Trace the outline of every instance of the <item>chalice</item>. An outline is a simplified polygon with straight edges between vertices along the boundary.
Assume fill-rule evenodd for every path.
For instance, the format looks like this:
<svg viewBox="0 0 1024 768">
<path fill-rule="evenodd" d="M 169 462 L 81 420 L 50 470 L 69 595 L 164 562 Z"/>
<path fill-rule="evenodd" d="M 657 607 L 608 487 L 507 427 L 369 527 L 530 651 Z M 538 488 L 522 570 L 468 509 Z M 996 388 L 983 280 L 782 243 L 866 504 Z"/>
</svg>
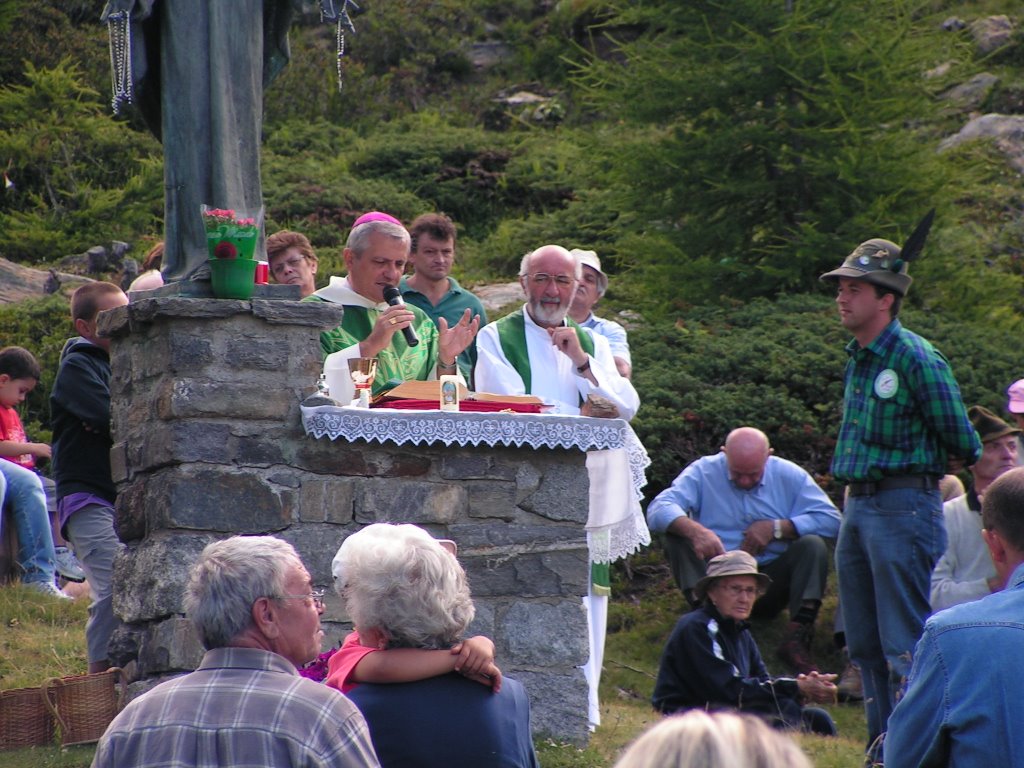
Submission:
<svg viewBox="0 0 1024 768">
<path fill-rule="evenodd" d="M 377 358 L 350 358 L 348 361 L 349 373 L 354 385 L 355 395 L 359 402 L 360 407 L 369 407 L 372 383 L 376 375 L 378 363 Z"/>
</svg>

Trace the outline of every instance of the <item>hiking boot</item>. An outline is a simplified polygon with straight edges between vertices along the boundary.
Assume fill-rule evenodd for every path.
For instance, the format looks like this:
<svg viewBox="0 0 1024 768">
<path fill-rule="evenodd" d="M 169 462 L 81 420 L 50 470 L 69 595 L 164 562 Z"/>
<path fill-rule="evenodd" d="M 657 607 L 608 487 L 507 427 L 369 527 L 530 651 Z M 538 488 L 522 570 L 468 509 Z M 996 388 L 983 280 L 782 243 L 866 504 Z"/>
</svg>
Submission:
<svg viewBox="0 0 1024 768">
<path fill-rule="evenodd" d="M 842 702 L 863 700 L 863 687 L 861 675 L 859 667 L 851 661 L 848 661 L 840 676 L 837 684 L 838 698 Z"/>
<path fill-rule="evenodd" d="M 56 587 L 53 583 L 45 581 L 39 582 L 30 582 L 24 585 L 33 590 L 58 600 L 73 600 L 73 598 L 66 594 Z"/>
<path fill-rule="evenodd" d="M 810 647 L 813 634 L 813 625 L 790 622 L 788 634 L 776 651 L 777 657 L 793 671 L 799 674 L 807 674 L 818 669 L 811 657 Z"/>
<path fill-rule="evenodd" d="M 68 581 L 79 583 L 84 582 L 86 578 L 84 571 L 74 553 L 66 547 L 60 546 L 55 547 L 55 570 L 58 575 Z"/>
</svg>

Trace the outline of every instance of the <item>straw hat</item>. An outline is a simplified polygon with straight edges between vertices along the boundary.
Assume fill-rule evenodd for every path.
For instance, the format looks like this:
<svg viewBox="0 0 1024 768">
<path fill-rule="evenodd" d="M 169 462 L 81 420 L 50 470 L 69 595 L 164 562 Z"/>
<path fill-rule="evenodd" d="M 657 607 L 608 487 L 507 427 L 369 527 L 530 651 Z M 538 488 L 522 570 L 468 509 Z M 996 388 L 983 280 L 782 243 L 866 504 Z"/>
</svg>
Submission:
<svg viewBox="0 0 1024 768">
<path fill-rule="evenodd" d="M 757 578 L 760 594 L 764 594 L 771 582 L 770 577 L 759 572 L 755 558 L 747 552 L 740 550 L 732 550 L 711 559 L 708 564 L 706 575 L 698 581 L 694 587 L 694 594 L 697 599 L 703 600 L 713 581 L 721 577 L 741 575 L 751 575 Z"/>
</svg>

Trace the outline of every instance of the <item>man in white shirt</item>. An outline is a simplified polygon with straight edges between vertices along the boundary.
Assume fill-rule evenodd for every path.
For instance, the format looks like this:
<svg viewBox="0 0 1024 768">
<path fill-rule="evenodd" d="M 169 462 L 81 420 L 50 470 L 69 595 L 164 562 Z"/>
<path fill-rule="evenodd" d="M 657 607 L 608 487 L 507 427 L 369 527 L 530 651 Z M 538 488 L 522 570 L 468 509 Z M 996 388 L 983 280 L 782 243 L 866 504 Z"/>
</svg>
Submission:
<svg viewBox="0 0 1024 768">
<path fill-rule="evenodd" d="M 501 394 L 532 394 L 555 406 L 558 413 L 578 415 L 589 396 L 597 396 L 611 402 L 620 418 L 631 419 L 639 406 L 639 398 L 631 383 L 619 373 L 607 339 L 575 324 L 567 315 L 582 274 L 581 262 L 562 246 L 544 245 L 523 258 L 520 270 L 520 282 L 528 299 L 523 308 L 481 329 L 477 337 L 478 359 L 474 375 L 476 390 Z"/>
<path fill-rule="evenodd" d="M 937 563 L 931 577 L 930 603 L 934 612 L 959 604 L 976 600 L 1000 589 L 1003 582 L 998 576 L 982 534 L 981 501 L 987 489 L 998 477 L 1017 466 L 1019 429 L 1013 427 L 984 407 L 972 406 L 967 412 L 982 442 L 983 450 L 980 459 L 969 468 L 973 480 L 965 494 L 944 503 L 943 511 L 948 543 L 946 551 Z"/>
<path fill-rule="evenodd" d="M 592 311 L 608 289 L 608 276 L 603 272 L 598 254 L 592 250 L 573 249 L 570 253 L 579 259 L 583 267 L 581 279 L 569 310 L 569 317 L 582 327 L 588 328 L 608 339 L 618 371 L 626 378 L 631 378 L 631 359 L 626 330 L 617 322 L 595 316 Z"/>
<path fill-rule="evenodd" d="M 555 406 L 556 413 L 575 415 L 605 415 L 630 420 L 639 408 L 639 398 L 630 381 L 619 374 L 607 338 L 577 325 L 567 315 L 582 275 L 582 266 L 578 258 L 559 245 L 544 245 L 522 258 L 519 281 L 528 299 L 521 309 L 482 328 L 477 337 L 478 358 L 474 373 L 476 391 L 515 395 L 532 394 Z M 589 718 L 592 728 L 600 724 L 598 689 L 602 664 L 609 588 L 608 562 L 592 563 L 588 594 L 584 599 L 589 623 L 590 659 L 583 669 L 589 685 Z M 610 455 L 623 450 L 595 452 L 607 455 L 588 462 L 592 488 L 603 461 L 618 463 Z M 640 515 L 638 498 L 616 509 L 616 513 Z M 606 401 L 595 405 L 594 397 Z"/>
</svg>

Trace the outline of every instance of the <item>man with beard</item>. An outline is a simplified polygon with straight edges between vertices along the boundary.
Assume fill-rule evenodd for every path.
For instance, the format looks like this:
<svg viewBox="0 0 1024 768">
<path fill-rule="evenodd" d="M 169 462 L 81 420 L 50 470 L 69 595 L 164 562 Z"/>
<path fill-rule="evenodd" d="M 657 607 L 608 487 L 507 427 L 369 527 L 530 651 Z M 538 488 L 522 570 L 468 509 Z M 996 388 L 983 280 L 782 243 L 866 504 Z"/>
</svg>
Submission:
<svg viewBox="0 0 1024 768">
<path fill-rule="evenodd" d="M 604 338 L 566 318 L 582 274 L 582 264 L 569 251 L 559 245 L 544 245 L 523 258 L 519 276 L 527 301 L 523 308 L 483 328 L 478 337 L 478 360 L 474 376 L 478 391 L 517 395 L 531 394 L 555 405 L 557 413 L 578 414 L 589 397 L 597 396 L 611 403 L 619 417 L 630 420 L 639 408 L 639 398 L 631 383 L 618 372 L 608 341 Z"/>
</svg>

